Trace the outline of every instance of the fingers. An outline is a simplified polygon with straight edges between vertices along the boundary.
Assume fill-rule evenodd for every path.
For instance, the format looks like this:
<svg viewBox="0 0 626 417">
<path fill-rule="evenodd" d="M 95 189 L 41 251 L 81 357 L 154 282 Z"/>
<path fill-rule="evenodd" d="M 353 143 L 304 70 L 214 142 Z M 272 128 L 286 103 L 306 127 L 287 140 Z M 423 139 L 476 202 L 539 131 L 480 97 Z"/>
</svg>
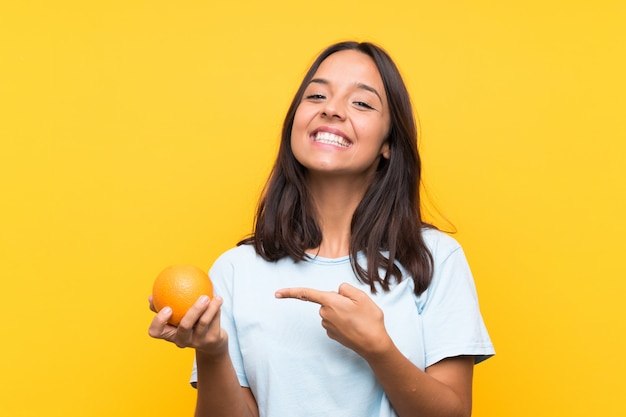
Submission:
<svg viewBox="0 0 626 417">
<path fill-rule="evenodd" d="M 193 329 L 203 316 L 210 310 L 210 316 L 213 317 L 219 309 L 223 302 L 222 297 L 215 297 L 212 303 L 208 296 L 201 296 L 185 315 L 179 324 L 178 327 L 182 329 Z M 149 334 L 153 337 L 159 337 L 167 326 L 172 327 L 167 323 L 172 315 L 172 310 L 169 306 L 165 306 L 156 314 L 149 328 Z M 152 297 L 147 298 L 150 303 L 150 309 L 156 312 L 156 310 L 152 302 Z M 208 323 L 208 320 L 204 319 L 205 323 Z M 209 304 L 211 308 L 208 308 Z"/>
<path fill-rule="evenodd" d="M 148 332 L 151 337 L 159 339 L 163 339 L 173 343 L 180 348 L 189 347 L 197 348 L 210 346 L 210 345 L 220 341 L 224 336 L 220 326 L 220 309 L 223 303 L 223 299 L 217 296 L 212 300 L 205 296 L 201 296 L 188 311 L 177 326 L 173 326 L 167 323 L 172 315 L 172 311 L 170 307 L 165 307 L 158 312 L 154 318 L 149 328 Z"/>
<path fill-rule="evenodd" d="M 310 288 L 286 288 L 276 291 L 275 296 L 277 298 L 287 298 L 300 299 L 298 300 L 313 302 L 321 305 L 325 304 L 338 295 L 354 300 L 358 299 L 364 292 L 353 286 L 347 283 L 342 283 L 339 287 L 338 292 L 328 291 L 322 291 Z"/>
<path fill-rule="evenodd" d="M 319 304 L 323 304 L 328 300 L 331 295 L 336 293 L 332 292 L 322 291 L 310 288 L 284 288 L 276 291 L 275 296 L 277 298 L 287 298 L 298 299 L 304 301 L 308 301 L 313 302 Z"/>
<path fill-rule="evenodd" d="M 284 288 L 275 292 L 275 298 L 289 298 L 312 302 L 316 303 L 323 306 L 338 302 L 349 300 L 357 304 L 363 301 L 364 297 L 368 300 L 370 299 L 365 292 L 347 283 L 342 283 L 339 287 L 337 292 L 329 291 L 322 291 L 310 288 Z"/>
<path fill-rule="evenodd" d="M 202 294 L 198 299 L 192 306 L 185 314 L 179 323 L 179 327 L 183 329 L 189 329 L 193 327 L 196 323 L 200 317 L 206 310 L 210 300 L 208 296 Z"/>
<path fill-rule="evenodd" d="M 172 311 L 170 307 L 165 307 L 157 313 L 152 321 L 148 331 L 149 335 L 154 338 L 162 338 L 166 334 L 170 331 L 166 331 L 166 327 L 173 327 L 167 324 L 167 322 L 172 315 Z"/>
<path fill-rule="evenodd" d="M 363 291 L 347 283 L 343 283 L 339 286 L 338 293 L 341 295 L 354 301 L 355 301 L 361 297 L 365 294 Z"/>
<path fill-rule="evenodd" d="M 212 324 L 216 320 L 219 327 L 219 316 L 218 311 L 223 303 L 223 299 L 217 295 L 212 301 L 208 296 L 201 296 L 180 321 L 179 328 L 183 329 L 206 328 Z"/>
<path fill-rule="evenodd" d="M 157 312 L 155 307 L 153 303 L 153 298 L 151 294 L 148 298 L 149 306 L 150 310 L 156 313 Z"/>
</svg>

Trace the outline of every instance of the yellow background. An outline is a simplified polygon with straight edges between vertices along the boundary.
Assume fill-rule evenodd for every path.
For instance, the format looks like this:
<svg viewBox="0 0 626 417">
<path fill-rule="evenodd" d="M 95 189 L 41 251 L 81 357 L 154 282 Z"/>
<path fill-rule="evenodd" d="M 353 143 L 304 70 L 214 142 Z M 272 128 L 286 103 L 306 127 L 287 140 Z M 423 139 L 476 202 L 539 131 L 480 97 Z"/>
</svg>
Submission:
<svg viewBox="0 0 626 417">
<path fill-rule="evenodd" d="M 1 1 L 0 6 L 0 262 L 1 291 L 0 415 L 7 416 L 191 416 L 196 394 L 187 384 L 192 353 L 149 338 L 146 331 L 152 316 L 146 303 L 153 279 L 162 268 L 172 263 L 192 263 L 208 270 L 215 257 L 249 232 L 257 197 L 273 160 L 283 116 L 300 80 L 315 55 L 329 43 L 350 38 L 375 41 L 389 50 L 404 74 L 420 119 L 425 183 L 432 202 L 442 212 L 433 219 L 448 229 L 444 216 L 455 226 L 474 271 L 483 313 L 498 354 L 475 369 L 475 417 L 625 416 L 625 330 L 626 140 L 624 114 L 626 106 L 626 7 L 624 1 L 396 1 L 180 1 Z"/>
</svg>

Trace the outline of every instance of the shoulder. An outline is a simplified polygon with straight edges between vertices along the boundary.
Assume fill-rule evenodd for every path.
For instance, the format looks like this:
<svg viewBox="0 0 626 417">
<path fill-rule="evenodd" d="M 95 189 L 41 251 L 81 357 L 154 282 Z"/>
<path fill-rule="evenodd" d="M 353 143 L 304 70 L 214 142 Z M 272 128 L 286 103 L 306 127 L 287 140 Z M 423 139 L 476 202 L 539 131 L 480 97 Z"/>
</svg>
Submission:
<svg viewBox="0 0 626 417">
<path fill-rule="evenodd" d="M 257 257 L 256 251 L 252 245 L 243 244 L 229 249 L 224 252 L 217 258 L 216 263 L 227 263 L 253 259 Z"/>
<path fill-rule="evenodd" d="M 214 262 L 209 272 L 211 276 L 224 274 L 231 275 L 236 270 L 248 266 L 252 267 L 263 259 L 257 255 L 252 245 L 241 245 L 227 250 L 220 255 Z"/>
<path fill-rule="evenodd" d="M 431 228 L 424 228 L 422 231 L 422 237 L 434 260 L 443 260 L 453 253 L 462 250 L 461 246 L 458 241 L 451 236 L 437 229 Z"/>
<path fill-rule="evenodd" d="M 237 287 L 245 287 L 248 281 L 253 277 L 259 276 L 264 268 L 265 261 L 257 255 L 253 247 L 249 245 L 241 245 L 227 250 L 220 255 L 214 262 L 209 271 L 209 275 L 214 285 L 215 293 L 225 297 L 231 297 L 235 294 Z"/>
<path fill-rule="evenodd" d="M 425 293 L 426 299 L 430 299 L 437 294 L 441 296 L 445 294 L 463 292 L 460 290 L 467 291 L 470 293 L 474 292 L 474 287 L 473 278 L 469 264 L 464 252 L 458 241 L 449 235 L 436 229 L 425 229 L 422 233 L 423 238 L 432 256 L 433 262 L 433 274 L 431 283 Z"/>
</svg>

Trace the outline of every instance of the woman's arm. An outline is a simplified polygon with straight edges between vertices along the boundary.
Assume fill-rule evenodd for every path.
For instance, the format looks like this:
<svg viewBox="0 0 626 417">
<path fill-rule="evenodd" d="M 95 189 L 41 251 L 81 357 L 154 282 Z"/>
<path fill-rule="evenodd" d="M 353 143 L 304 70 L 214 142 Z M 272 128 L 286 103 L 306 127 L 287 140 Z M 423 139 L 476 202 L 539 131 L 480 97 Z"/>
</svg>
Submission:
<svg viewBox="0 0 626 417">
<path fill-rule="evenodd" d="M 419 369 L 404 356 L 391 342 L 382 350 L 378 352 L 373 351 L 363 354 L 373 371 L 394 408 L 400 417 L 416 416 L 433 417 L 471 417 L 472 401 L 472 381 L 474 360 L 473 356 L 462 356 L 445 359 L 427 368 L 425 372 Z"/>
<path fill-rule="evenodd" d="M 208 416 L 215 417 L 258 417 L 258 408 L 250 390 L 240 386 L 239 382 L 228 351 L 228 337 L 220 324 L 220 309 L 223 302 L 222 298 L 218 296 L 211 300 L 203 295 L 186 314 L 177 328 L 166 323 L 171 315 L 171 309 L 166 307 L 156 314 L 149 328 L 149 335 L 154 338 L 166 340 L 182 348 L 189 347 L 196 349 L 196 361 L 198 377 L 197 388 L 197 402 L 195 416 L 200 417 Z"/>
<path fill-rule="evenodd" d="M 276 296 L 280 298 L 295 298 L 320 304 L 320 315 L 328 336 L 356 352 L 368 362 L 395 410 L 400 417 L 467 417 L 471 415 L 473 357 L 469 356 L 444 359 L 422 371 L 406 358 L 396 347 L 385 329 L 383 312 L 366 293 L 348 284 L 342 284 L 337 292 L 326 292 L 308 288 L 288 288 L 277 291 Z"/>
<path fill-rule="evenodd" d="M 207 356 L 202 352 L 196 351 L 196 361 L 198 374 L 197 389 L 197 399 L 195 417 L 203 417 L 207 416 L 216 417 L 258 417 L 258 410 L 256 402 L 250 389 L 240 386 L 228 352 L 219 355 Z"/>
</svg>

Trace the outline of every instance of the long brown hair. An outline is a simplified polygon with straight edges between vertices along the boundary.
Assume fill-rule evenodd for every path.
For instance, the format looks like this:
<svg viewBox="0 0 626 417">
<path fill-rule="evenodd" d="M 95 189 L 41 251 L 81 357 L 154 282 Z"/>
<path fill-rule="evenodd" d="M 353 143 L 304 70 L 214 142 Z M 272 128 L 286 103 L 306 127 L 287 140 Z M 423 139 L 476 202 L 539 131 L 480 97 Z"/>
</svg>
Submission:
<svg viewBox="0 0 626 417">
<path fill-rule="evenodd" d="M 238 243 L 254 245 L 256 252 L 266 260 L 273 262 L 288 256 L 297 261 L 307 260 L 306 250 L 320 246 L 322 237 L 306 180 L 306 170 L 294 157 L 291 147 L 291 132 L 296 111 L 302 99 L 305 90 L 322 62 L 333 53 L 346 50 L 355 50 L 372 57 L 382 78 L 390 109 L 391 125 L 387 139 L 390 150 L 389 159 L 381 158 L 373 180 L 355 211 L 351 223 L 350 257 L 352 268 L 360 281 L 369 284 L 372 293 L 376 293 L 378 284 L 384 291 L 388 290 L 392 280 L 399 282 L 404 278 L 396 262 L 403 266 L 415 282 L 415 293 L 419 296 L 428 286 L 432 278 L 432 257 L 422 238 L 421 232 L 423 228 L 432 226 L 422 221 L 419 191 L 421 163 L 417 147 L 417 129 L 409 95 L 399 70 L 386 52 L 372 43 L 342 42 L 330 46 L 318 56 L 306 74 L 289 108 L 283 125 L 280 145 L 276 161 L 260 200 L 256 215 L 253 235 Z M 364 252 L 367 260 L 366 268 L 357 261 L 358 252 Z M 379 271 L 384 271 L 384 277 L 380 276 Z"/>
</svg>

